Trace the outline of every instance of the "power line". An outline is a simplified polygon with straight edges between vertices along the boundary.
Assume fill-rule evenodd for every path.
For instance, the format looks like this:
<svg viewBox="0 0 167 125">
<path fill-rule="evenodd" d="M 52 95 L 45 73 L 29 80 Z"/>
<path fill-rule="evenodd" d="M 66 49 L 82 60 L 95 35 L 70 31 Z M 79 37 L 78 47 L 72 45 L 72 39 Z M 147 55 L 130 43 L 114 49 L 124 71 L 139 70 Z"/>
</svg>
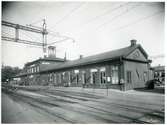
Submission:
<svg viewBox="0 0 167 125">
<path fill-rule="evenodd" d="M 23 32 L 20 32 L 23 34 L 28 37 L 32 40 L 33 40 L 32 37 L 32 36 L 30 36 L 27 34 Z M 42 41 L 38 38 L 33 36 L 35 38 L 37 42 L 38 41 Z M 31 33 L 31 35 L 32 35 L 32 34 Z"/>
<path fill-rule="evenodd" d="M 41 20 L 38 20 L 34 22 L 33 21 L 30 25 L 29 23 L 30 26 L 38 23 L 43 22 L 43 19 L 39 19 Z"/>
<path fill-rule="evenodd" d="M 77 10 L 84 4 L 86 3 L 81 3 L 81 4 L 76 7 L 75 7 L 70 11 L 68 11 L 70 12 L 65 15 L 60 19 L 56 22 L 54 26 L 50 26 L 52 27 L 55 27 L 56 25 L 62 22 L 64 22 L 62 21 L 68 17 Z"/>
<path fill-rule="evenodd" d="M 114 8 L 108 10 L 101 14 L 96 16 L 89 20 L 84 24 L 82 25 L 85 25 L 95 20 L 96 20 L 101 17 L 112 13 L 113 12 L 123 7 L 124 7 L 124 6 L 129 4 L 129 1 L 128 3 L 122 4 Z"/>
<path fill-rule="evenodd" d="M 59 34 L 59 32 L 55 32 L 51 30 L 47 30 L 49 31 L 49 35 L 50 35 L 56 38 L 64 38 L 64 40 L 58 40 L 57 42 L 49 43 L 52 44 L 57 43 L 70 39 L 74 42 L 76 41 L 71 37 L 66 36 L 62 35 Z"/>
<path fill-rule="evenodd" d="M 109 20 L 97 27 L 97 29 L 98 29 L 104 26 L 105 25 L 109 24 L 110 23 L 116 19 L 129 12 L 130 11 L 131 11 L 137 7 L 142 5 L 141 4 L 137 4 L 128 9 L 124 11 L 118 15 L 114 16 L 113 18 Z"/>
<path fill-rule="evenodd" d="M 60 40 L 58 40 L 55 42 L 53 42 L 46 45 L 51 45 L 56 43 L 60 43 L 65 41 L 68 40 L 72 40 L 73 43 L 76 41 L 72 38 L 64 36 L 64 39 Z"/>
<path fill-rule="evenodd" d="M 65 38 L 62 40 L 56 40 L 56 42 L 51 43 L 47 44 L 49 45 L 57 43 L 63 42 L 69 39 L 71 39 L 74 43 L 75 41 L 73 38 L 65 36 L 60 35 L 59 32 L 54 32 L 53 30 L 47 29 L 48 35 L 54 37 L 50 40 L 53 40 L 53 38 Z M 41 29 L 43 28 L 39 27 L 29 24 L 30 25 L 26 25 L 32 27 L 33 28 L 37 28 L 43 30 Z M 35 22 L 40 22 L 41 20 L 37 21 Z M 35 24 L 35 23 L 34 22 L 34 24 Z M 48 38 L 49 38 L 49 37 L 48 36 Z"/>
<path fill-rule="evenodd" d="M 151 15 L 143 17 L 132 22 L 123 26 L 119 27 L 113 30 L 116 31 L 117 31 L 125 28 L 135 24 L 139 22 L 147 19 L 157 15 L 165 11 L 159 11 L 157 12 L 156 12 Z"/>
<path fill-rule="evenodd" d="M 60 43 L 65 41 L 69 39 L 70 38 L 66 38 L 62 40 L 61 40 L 48 44 L 49 45 L 55 44 L 56 43 Z"/>
</svg>

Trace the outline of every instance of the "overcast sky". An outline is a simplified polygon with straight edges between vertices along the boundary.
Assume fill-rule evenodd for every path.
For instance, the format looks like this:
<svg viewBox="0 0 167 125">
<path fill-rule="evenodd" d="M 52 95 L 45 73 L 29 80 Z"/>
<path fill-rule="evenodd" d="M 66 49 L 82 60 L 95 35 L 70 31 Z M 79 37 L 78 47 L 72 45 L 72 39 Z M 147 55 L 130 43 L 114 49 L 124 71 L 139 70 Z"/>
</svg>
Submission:
<svg viewBox="0 0 167 125">
<path fill-rule="evenodd" d="M 104 52 L 125 47 L 130 45 L 130 39 L 136 39 L 138 44 L 141 44 L 144 49 L 145 49 L 149 56 L 154 56 L 164 54 L 164 18 L 165 14 L 164 9 L 164 3 L 156 2 L 98 2 L 4 2 L 2 5 L 2 20 L 3 20 L 23 25 L 32 24 L 32 25 L 42 27 L 42 19 L 46 19 L 47 26 L 48 30 L 53 35 L 48 35 L 48 43 L 56 42 L 58 40 L 65 39 L 60 36 L 67 36 L 73 38 L 60 43 L 54 44 L 57 48 L 57 56 L 64 58 L 64 53 L 67 52 L 67 59 L 74 59 L 79 58 L 79 55 L 87 56 Z M 31 61 L 43 56 L 42 48 L 17 43 L 2 41 L 2 62 L 6 65 L 23 67 L 26 62 Z M 19 36 L 23 39 L 31 40 L 41 42 L 41 35 L 34 34 L 23 31 L 21 31 Z M 3 26 L 2 29 L 2 35 L 7 36 L 14 36 L 12 29 L 8 29 Z M 158 58 L 154 59 L 152 65 L 164 64 L 164 58 Z M 72 39 L 76 40 L 73 44 Z"/>
</svg>

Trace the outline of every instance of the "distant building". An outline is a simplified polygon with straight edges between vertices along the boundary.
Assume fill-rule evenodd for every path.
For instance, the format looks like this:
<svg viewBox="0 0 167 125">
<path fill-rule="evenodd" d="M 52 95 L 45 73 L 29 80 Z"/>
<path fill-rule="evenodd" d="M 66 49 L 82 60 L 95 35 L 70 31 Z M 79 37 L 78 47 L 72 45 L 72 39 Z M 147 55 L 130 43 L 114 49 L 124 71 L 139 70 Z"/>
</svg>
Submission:
<svg viewBox="0 0 167 125">
<path fill-rule="evenodd" d="M 140 44 L 136 44 L 136 40 L 131 40 L 130 46 L 116 50 L 107 52 L 100 54 L 87 57 L 80 57 L 78 60 L 68 61 L 64 59 L 60 59 L 56 58 L 52 60 L 50 56 L 46 58 L 27 63 L 24 68 L 24 73 L 17 75 L 17 77 L 21 78 L 24 83 L 25 81 L 27 85 L 45 85 L 62 86 L 85 87 L 106 88 L 110 88 L 122 90 L 131 90 L 129 89 L 144 87 L 146 82 L 152 78 L 150 67 L 151 62 L 148 58 L 147 54 Z"/>
<path fill-rule="evenodd" d="M 163 84 L 165 83 L 165 66 L 159 66 L 161 65 L 153 67 L 152 68 L 152 69 L 154 73 L 154 79 L 158 80 L 159 81 Z"/>
</svg>

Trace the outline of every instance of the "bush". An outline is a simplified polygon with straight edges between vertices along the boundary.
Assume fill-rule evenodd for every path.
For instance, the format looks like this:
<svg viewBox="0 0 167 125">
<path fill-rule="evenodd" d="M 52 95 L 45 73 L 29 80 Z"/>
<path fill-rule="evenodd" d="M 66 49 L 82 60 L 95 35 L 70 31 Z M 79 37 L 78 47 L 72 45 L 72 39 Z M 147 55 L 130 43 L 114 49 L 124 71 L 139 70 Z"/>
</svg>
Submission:
<svg viewBox="0 0 167 125">
<path fill-rule="evenodd" d="M 146 82 L 146 88 L 149 89 L 154 89 L 155 85 L 155 80 L 150 80 Z"/>
</svg>

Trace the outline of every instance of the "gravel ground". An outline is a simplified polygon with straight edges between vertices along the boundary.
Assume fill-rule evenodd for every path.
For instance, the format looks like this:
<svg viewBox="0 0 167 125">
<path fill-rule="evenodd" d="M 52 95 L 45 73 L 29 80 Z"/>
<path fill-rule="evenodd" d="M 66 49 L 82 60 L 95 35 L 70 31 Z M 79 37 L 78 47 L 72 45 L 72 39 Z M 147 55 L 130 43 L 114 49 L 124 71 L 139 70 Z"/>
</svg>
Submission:
<svg viewBox="0 0 167 125">
<path fill-rule="evenodd" d="M 92 123 L 96 124 L 103 123 L 157 123 L 159 124 L 164 123 L 164 103 L 165 98 L 164 94 L 156 93 L 152 93 L 144 91 L 140 91 L 132 90 L 124 92 L 118 90 L 108 89 L 108 93 L 106 89 L 94 89 L 71 87 L 48 87 L 35 86 L 31 87 L 22 87 L 18 89 L 2 89 L 2 123 Z"/>
</svg>

